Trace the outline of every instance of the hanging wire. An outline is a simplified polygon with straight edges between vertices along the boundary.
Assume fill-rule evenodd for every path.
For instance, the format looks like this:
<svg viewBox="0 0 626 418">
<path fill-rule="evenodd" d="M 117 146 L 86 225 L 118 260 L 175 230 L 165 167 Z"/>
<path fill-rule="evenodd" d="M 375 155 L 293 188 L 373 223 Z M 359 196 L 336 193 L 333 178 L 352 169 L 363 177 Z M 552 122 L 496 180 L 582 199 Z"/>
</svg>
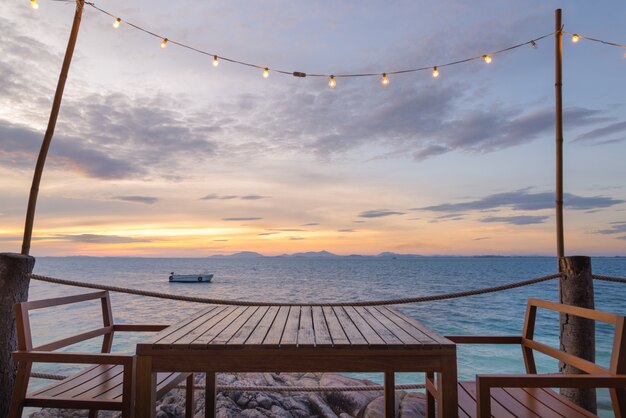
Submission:
<svg viewBox="0 0 626 418">
<path fill-rule="evenodd" d="M 308 73 L 300 71 L 289 71 L 251 63 L 237 59 L 227 57 L 211 52 L 194 47 L 184 43 L 175 41 L 170 38 L 147 29 L 141 26 L 120 18 L 119 15 L 112 13 L 97 6 L 92 2 L 85 2 L 85 4 L 102 13 L 114 19 L 120 19 L 121 22 L 135 29 L 161 40 L 168 38 L 168 43 L 176 45 L 194 52 L 229 62 L 265 71 L 298 77 L 306 77 L 345 78 L 368 77 L 381 77 L 385 75 L 394 75 L 411 73 L 430 70 L 434 68 L 440 68 L 452 66 L 476 60 L 483 60 L 486 55 L 491 56 L 504 53 L 524 46 L 529 45 L 536 47 L 538 41 L 542 40 L 555 34 L 555 31 L 503 49 L 466 58 L 446 63 L 393 71 L 386 71 L 366 73 Z"/>
</svg>

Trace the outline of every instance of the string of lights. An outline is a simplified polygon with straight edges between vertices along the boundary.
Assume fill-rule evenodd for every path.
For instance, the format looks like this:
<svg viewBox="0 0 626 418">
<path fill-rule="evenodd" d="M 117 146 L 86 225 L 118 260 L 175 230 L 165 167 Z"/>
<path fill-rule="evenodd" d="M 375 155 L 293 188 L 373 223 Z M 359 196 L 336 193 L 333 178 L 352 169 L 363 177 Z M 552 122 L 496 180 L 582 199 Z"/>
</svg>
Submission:
<svg viewBox="0 0 626 418">
<path fill-rule="evenodd" d="M 157 33 L 124 19 L 113 13 L 99 7 L 93 2 L 84 1 L 84 4 L 113 19 L 112 26 L 117 29 L 123 24 L 160 40 L 160 46 L 163 50 L 170 44 L 178 46 L 197 53 L 211 57 L 213 66 L 217 67 L 223 61 L 260 70 L 263 78 L 268 78 L 271 72 L 284 75 L 288 75 L 301 78 L 310 77 L 321 77 L 328 78 L 328 84 L 331 89 L 336 87 L 338 78 L 379 77 L 383 86 L 390 85 L 390 75 L 399 75 L 427 71 L 432 71 L 431 75 L 435 78 L 440 77 L 440 69 L 482 59 L 487 64 L 491 64 L 494 56 L 529 45 L 536 49 L 538 42 L 555 34 L 555 31 L 537 37 L 527 41 L 516 44 L 506 48 L 445 63 L 434 65 L 383 72 L 356 73 L 339 73 L 335 74 L 325 73 L 309 73 L 301 71 L 289 71 L 264 65 L 260 65 L 225 56 L 197 48 L 185 43 L 175 41 L 166 36 Z M 562 33 L 571 36 L 572 42 L 576 43 L 583 39 L 607 45 L 626 49 L 626 45 L 619 44 L 585 36 L 579 34 L 562 31 Z M 32 7 L 38 9 L 39 5 L 37 0 L 30 0 Z M 74 0 L 54 0 L 64 2 L 74 2 Z"/>
<path fill-rule="evenodd" d="M 582 39 L 607 45 L 624 49 L 626 49 L 626 45 L 616 43 L 602 40 L 586 36 L 580 34 L 567 32 L 563 31 L 563 33 L 571 36 L 571 39 L 573 43 L 578 43 L 580 39 Z"/>
</svg>

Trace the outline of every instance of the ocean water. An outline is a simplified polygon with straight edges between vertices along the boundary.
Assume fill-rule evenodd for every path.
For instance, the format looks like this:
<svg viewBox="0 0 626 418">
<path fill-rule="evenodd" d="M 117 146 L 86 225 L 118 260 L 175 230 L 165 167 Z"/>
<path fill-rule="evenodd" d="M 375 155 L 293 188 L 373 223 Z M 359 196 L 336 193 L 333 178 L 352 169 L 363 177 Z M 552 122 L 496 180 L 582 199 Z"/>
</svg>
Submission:
<svg viewBox="0 0 626 418">
<path fill-rule="evenodd" d="M 370 300 L 441 294 L 498 285 L 556 273 L 556 259 L 543 257 L 443 257 L 395 258 L 388 257 L 294 258 L 267 257 L 263 258 L 130 258 L 42 257 L 37 259 L 35 273 L 62 278 L 177 294 L 241 300 L 286 302 L 320 302 Z M 533 297 L 556 301 L 557 297 L 557 280 L 491 294 L 444 301 L 396 306 L 401 310 L 444 335 L 508 335 L 521 333 L 527 298 Z M 112 298 L 114 316 L 116 323 L 175 323 L 201 309 L 204 305 L 113 293 Z M 41 343 L 91 329 L 100 324 L 100 309 L 98 304 L 87 302 L 70 308 L 64 307 L 32 312 L 31 319 L 35 344 Z M 459 379 L 472 379 L 476 373 L 524 373 L 521 351 L 518 346 L 458 346 Z M 626 285 L 601 282 L 595 282 L 596 309 L 626 315 Z M 92 290 L 31 281 L 30 300 L 88 292 Z M 537 339 L 558 348 L 558 316 L 540 312 L 538 316 Z M 596 330 L 597 363 L 608 366 L 613 334 L 612 328 L 599 323 Z M 593 273 L 626 277 L 626 258 L 593 258 Z M 169 283 L 167 279 L 171 270 L 179 274 L 207 272 L 216 274 L 212 284 Z M 136 343 L 149 334 L 122 333 L 115 336 L 114 351 L 133 352 Z M 35 371 L 66 374 L 73 370 L 72 366 L 48 364 L 36 366 Z M 537 353 L 539 373 L 557 371 L 557 362 Z M 611 416 L 609 394 L 601 389 L 598 395 L 601 416 Z M 100 339 L 70 347 L 69 351 L 98 351 Z M 397 374 L 398 383 L 423 383 L 423 374 Z M 353 375 L 382 383 L 382 374 L 360 374 Z M 32 379 L 33 388 L 43 383 L 40 379 Z"/>
</svg>

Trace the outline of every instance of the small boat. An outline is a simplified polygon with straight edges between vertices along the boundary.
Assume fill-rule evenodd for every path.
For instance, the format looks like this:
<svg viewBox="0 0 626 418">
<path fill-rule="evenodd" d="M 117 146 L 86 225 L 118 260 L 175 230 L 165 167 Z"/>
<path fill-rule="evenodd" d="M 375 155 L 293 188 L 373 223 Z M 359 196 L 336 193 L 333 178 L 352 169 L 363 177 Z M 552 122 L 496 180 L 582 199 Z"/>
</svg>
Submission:
<svg viewBox="0 0 626 418">
<path fill-rule="evenodd" d="M 211 282 L 214 275 L 212 274 L 200 274 L 192 275 L 194 274 L 182 275 L 177 275 L 171 272 L 169 278 L 169 282 L 192 283 L 202 282 L 209 283 Z"/>
</svg>

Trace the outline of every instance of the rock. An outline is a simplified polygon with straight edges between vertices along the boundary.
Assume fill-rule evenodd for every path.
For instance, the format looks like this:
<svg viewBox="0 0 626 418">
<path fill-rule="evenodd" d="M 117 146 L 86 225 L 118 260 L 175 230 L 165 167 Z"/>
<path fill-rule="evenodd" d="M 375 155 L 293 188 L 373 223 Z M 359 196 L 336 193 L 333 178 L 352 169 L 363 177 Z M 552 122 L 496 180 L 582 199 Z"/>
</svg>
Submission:
<svg viewBox="0 0 626 418">
<path fill-rule="evenodd" d="M 414 392 L 410 392 L 403 398 L 400 407 L 400 412 L 399 414 L 400 418 L 426 417 L 426 402 L 424 393 Z"/>
<path fill-rule="evenodd" d="M 259 411 L 255 409 L 246 409 L 241 412 L 241 416 L 247 418 L 267 418 L 267 416 Z"/>
<path fill-rule="evenodd" d="M 326 400 L 332 409 L 337 413 L 344 412 L 352 416 L 357 416 L 366 406 L 381 394 L 377 391 L 366 391 L 354 392 L 330 392 L 326 394 Z M 340 375 L 327 373 L 322 376 L 320 380 L 320 386 L 331 386 L 335 387 L 346 386 L 361 386 L 374 385 L 372 381 L 354 379 Z"/>
<path fill-rule="evenodd" d="M 256 397 L 256 401 L 260 407 L 264 408 L 265 409 L 271 409 L 274 402 L 270 397 L 263 393 L 259 393 Z"/>
<path fill-rule="evenodd" d="M 384 400 L 384 396 L 379 396 L 362 409 L 357 416 L 360 418 L 377 418 L 384 417 L 385 404 Z M 397 391 L 395 398 L 395 404 L 396 416 L 398 416 L 399 411 L 402 400 L 406 396 L 406 392 L 402 391 Z"/>
<path fill-rule="evenodd" d="M 292 418 L 291 414 L 290 414 L 285 410 L 281 407 L 277 405 L 272 405 L 270 409 L 271 413 L 270 417 L 273 418 Z"/>
<path fill-rule="evenodd" d="M 321 398 L 319 394 L 315 393 L 309 393 L 308 399 L 312 406 L 315 412 L 324 418 L 338 418 L 337 416 L 327 403 Z"/>
</svg>

